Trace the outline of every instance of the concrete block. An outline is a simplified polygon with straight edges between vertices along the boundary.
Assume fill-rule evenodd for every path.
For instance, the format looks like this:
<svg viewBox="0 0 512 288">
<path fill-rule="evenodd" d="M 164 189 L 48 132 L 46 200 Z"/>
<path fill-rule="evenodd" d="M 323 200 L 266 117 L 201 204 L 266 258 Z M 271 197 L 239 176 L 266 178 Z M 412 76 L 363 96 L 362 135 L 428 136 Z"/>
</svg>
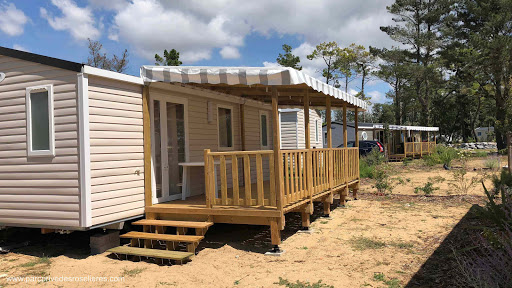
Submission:
<svg viewBox="0 0 512 288">
<path fill-rule="evenodd" d="M 111 248 L 116 247 L 120 245 L 119 231 L 109 231 L 106 233 L 102 233 L 96 234 L 90 237 L 90 242 L 91 254 L 100 254 Z"/>
</svg>

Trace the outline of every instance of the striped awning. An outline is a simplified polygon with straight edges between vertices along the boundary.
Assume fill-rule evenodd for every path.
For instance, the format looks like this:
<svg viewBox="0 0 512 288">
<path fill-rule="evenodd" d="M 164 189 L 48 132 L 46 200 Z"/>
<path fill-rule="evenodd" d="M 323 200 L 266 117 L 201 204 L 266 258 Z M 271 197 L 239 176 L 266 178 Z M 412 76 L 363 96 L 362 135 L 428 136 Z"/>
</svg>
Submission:
<svg viewBox="0 0 512 288">
<path fill-rule="evenodd" d="M 367 107 L 366 102 L 335 87 L 327 84 L 300 71 L 287 67 L 207 67 L 185 66 L 142 66 L 140 73 L 145 83 L 153 82 L 184 83 L 211 84 L 244 85 L 266 85 L 270 86 L 289 85 L 306 85 L 319 92 L 347 102 L 352 105 L 360 108 L 366 111 Z"/>
<path fill-rule="evenodd" d="M 418 126 L 396 125 L 389 125 L 389 130 L 398 130 L 405 131 L 403 130 L 410 131 L 418 131 L 435 132 L 439 131 L 439 127 Z M 384 124 L 375 124 L 373 125 L 374 129 L 384 129 Z"/>
</svg>

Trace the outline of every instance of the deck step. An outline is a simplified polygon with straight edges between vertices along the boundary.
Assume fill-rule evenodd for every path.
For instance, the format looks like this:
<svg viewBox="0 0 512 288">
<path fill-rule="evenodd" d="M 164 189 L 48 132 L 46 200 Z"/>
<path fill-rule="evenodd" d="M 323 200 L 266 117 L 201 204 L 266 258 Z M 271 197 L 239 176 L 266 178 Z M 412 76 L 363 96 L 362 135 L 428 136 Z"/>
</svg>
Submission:
<svg viewBox="0 0 512 288">
<path fill-rule="evenodd" d="M 160 234 L 155 233 L 151 233 L 131 231 L 127 233 L 119 236 L 122 238 L 142 239 L 147 240 L 154 240 L 169 241 L 176 242 L 193 243 L 197 243 L 201 241 L 204 237 L 203 236 L 183 235 Z"/>
<path fill-rule="evenodd" d="M 118 254 L 122 254 L 136 256 L 152 257 L 154 258 L 167 259 L 179 261 L 187 260 L 194 255 L 194 253 L 175 251 L 155 249 L 140 248 L 134 247 L 122 246 L 112 248 L 106 251 L 108 252 Z"/>
<path fill-rule="evenodd" d="M 211 222 L 202 222 L 182 221 L 160 220 L 143 219 L 132 223 L 132 225 L 136 225 L 157 226 L 173 227 L 186 228 L 191 228 L 204 229 L 208 228 L 214 224 Z"/>
</svg>

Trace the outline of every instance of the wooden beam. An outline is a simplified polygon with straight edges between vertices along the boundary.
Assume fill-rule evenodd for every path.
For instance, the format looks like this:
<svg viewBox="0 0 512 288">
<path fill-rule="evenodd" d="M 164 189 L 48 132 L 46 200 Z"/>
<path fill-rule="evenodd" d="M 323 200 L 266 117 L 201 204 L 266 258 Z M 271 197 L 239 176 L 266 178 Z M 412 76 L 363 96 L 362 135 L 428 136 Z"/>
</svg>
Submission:
<svg viewBox="0 0 512 288">
<path fill-rule="evenodd" d="M 144 86 L 143 89 L 143 125 L 144 161 L 144 192 L 145 206 L 152 206 L 152 198 L 151 175 L 151 130 L 150 109 L 149 86 Z"/>
<path fill-rule="evenodd" d="M 310 99 L 308 90 L 307 89 L 304 98 L 304 114 L 305 134 L 305 147 L 306 149 L 310 149 L 311 148 L 310 141 L 310 128 L 309 107 L 309 103 Z"/>
<path fill-rule="evenodd" d="M 355 147 L 359 147 L 359 142 L 358 125 L 358 108 L 355 108 Z"/>
<path fill-rule="evenodd" d="M 283 212 L 284 195 L 283 194 L 283 162 L 281 154 L 280 143 L 280 132 L 278 104 L 278 98 L 277 89 L 274 85 L 271 90 L 272 90 L 272 106 L 273 140 L 274 162 L 274 168 L 277 169 L 275 184 L 276 185 L 275 189 L 277 197 L 277 207 L 279 211 L 282 219 L 284 217 Z M 281 224 L 284 221 L 280 221 Z M 284 229 L 284 227 L 281 228 Z"/>
</svg>

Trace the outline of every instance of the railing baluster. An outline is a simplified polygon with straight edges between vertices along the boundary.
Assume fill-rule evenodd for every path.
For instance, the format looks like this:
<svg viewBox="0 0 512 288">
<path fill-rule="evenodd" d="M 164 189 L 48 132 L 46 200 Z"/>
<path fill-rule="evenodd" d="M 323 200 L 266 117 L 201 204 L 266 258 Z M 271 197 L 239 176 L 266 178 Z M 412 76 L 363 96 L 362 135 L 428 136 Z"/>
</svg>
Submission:
<svg viewBox="0 0 512 288">
<path fill-rule="evenodd" d="M 264 197 L 263 176 L 262 161 L 261 154 L 256 154 L 256 161 L 257 181 L 257 205 L 262 206 L 264 205 Z"/>
<path fill-rule="evenodd" d="M 300 196 L 300 192 L 298 178 L 298 153 L 296 152 L 293 153 L 294 157 L 294 173 L 295 191 L 295 201 L 299 200 L 301 198 Z"/>
<path fill-rule="evenodd" d="M 252 204 L 251 178 L 250 163 L 250 159 L 249 155 L 245 155 L 243 156 L 244 162 L 244 181 L 245 205 L 247 206 L 251 206 Z"/>
<path fill-rule="evenodd" d="M 274 160 L 274 156 L 273 154 L 269 154 L 269 167 L 270 187 L 270 204 L 271 206 L 275 206 L 277 205 L 277 201 L 275 187 L 275 178 L 276 172 L 275 174 Z"/>
<path fill-rule="evenodd" d="M 228 205 L 227 185 L 226 165 L 226 163 L 225 156 L 220 156 L 220 164 L 221 184 L 221 201 L 222 205 Z"/>
<path fill-rule="evenodd" d="M 231 156 L 232 164 L 232 172 L 233 200 L 233 205 L 237 205 L 236 206 L 240 205 L 239 196 L 239 188 L 238 169 L 238 162 L 236 154 Z"/>
<path fill-rule="evenodd" d="M 290 203 L 291 201 L 290 196 L 289 177 L 289 166 L 288 162 L 289 158 L 288 157 L 288 153 L 284 153 L 284 157 L 285 165 L 284 172 L 285 190 L 285 201 L 286 203 Z"/>
</svg>

